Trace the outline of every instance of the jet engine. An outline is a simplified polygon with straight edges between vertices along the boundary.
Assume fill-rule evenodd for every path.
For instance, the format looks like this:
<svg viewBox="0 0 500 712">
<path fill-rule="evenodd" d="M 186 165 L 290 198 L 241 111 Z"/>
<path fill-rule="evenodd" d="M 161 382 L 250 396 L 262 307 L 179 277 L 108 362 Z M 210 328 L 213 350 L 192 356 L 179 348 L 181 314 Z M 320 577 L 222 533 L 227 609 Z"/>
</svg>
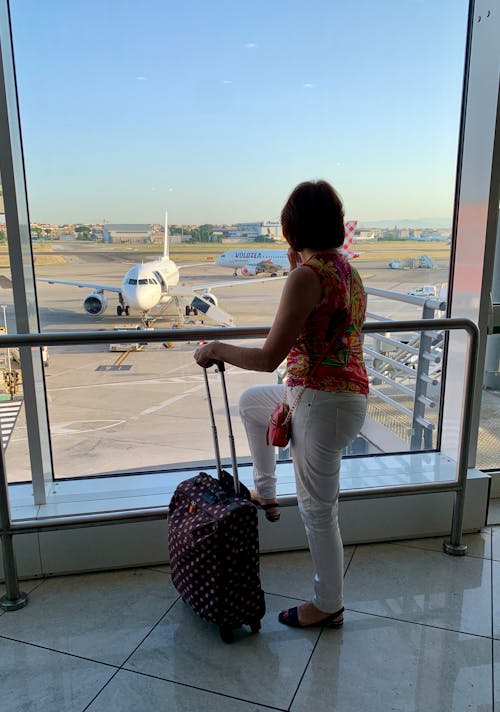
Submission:
<svg viewBox="0 0 500 712">
<path fill-rule="evenodd" d="M 85 298 L 83 304 L 85 311 L 89 314 L 93 316 L 97 316 L 104 313 L 107 307 L 107 300 L 103 293 L 99 292 L 94 292 Z"/>
<path fill-rule="evenodd" d="M 242 275 L 247 276 L 252 276 L 258 274 L 260 270 L 255 266 L 251 265 L 245 265 L 240 270 Z"/>
</svg>

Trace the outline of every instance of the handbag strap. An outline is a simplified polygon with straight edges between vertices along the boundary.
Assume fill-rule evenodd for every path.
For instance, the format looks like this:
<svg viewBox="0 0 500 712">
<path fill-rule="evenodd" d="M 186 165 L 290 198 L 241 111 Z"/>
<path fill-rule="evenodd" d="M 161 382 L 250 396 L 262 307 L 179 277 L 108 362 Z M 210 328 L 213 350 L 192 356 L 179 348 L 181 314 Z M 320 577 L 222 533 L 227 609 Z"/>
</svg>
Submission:
<svg viewBox="0 0 500 712">
<path fill-rule="evenodd" d="M 299 391 L 284 420 L 284 424 L 287 424 L 291 417 L 293 412 L 296 408 L 311 378 L 332 346 L 338 339 L 340 335 L 344 330 L 347 323 L 347 319 L 341 326 L 336 329 L 333 338 L 328 343 L 317 361 L 309 373 L 304 384 L 301 386 Z M 286 401 L 286 391 L 285 393 L 285 403 Z"/>
<path fill-rule="evenodd" d="M 348 316 L 349 312 L 347 312 L 346 317 L 342 322 L 335 330 L 333 335 L 324 348 L 319 358 L 310 371 L 305 382 L 302 386 L 293 403 L 290 407 L 284 422 L 286 425 L 291 418 L 293 412 L 296 408 L 306 388 L 308 383 L 322 362 L 328 352 L 348 326 L 349 320 Z M 352 271 L 351 273 L 351 279 L 349 293 L 351 302 L 352 294 Z M 285 403 L 286 401 L 286 391 L 285 393 Z"/>
</svg>

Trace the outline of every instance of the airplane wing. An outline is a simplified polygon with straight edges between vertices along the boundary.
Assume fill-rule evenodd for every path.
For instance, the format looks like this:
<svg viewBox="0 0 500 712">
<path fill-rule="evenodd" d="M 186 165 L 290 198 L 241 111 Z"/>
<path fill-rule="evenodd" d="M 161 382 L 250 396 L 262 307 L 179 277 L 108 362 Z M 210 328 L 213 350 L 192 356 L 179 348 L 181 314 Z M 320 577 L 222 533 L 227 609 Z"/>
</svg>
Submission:
<svg viewBox="0 0 500 712">
<path fill-rule="evenodd" d="M 269 277 L 247 280 L 235 280 L 228 282 L 224 282 L 213 284 L 197 285 L 195 286 L 187 285 L 191 291 L 210 291 L 217 288 L 226 287 L 242 286 L 245 285 L 247 286 L 263 282 L 269 283 L 279 281 L 286 279 L 286 276 L 278 276 L 273 278 Z M 175 293 L 175 287 L 171 289 L 171 293 Z"/>
<path fill-rule="evenodd" d="M 176 265 L 179 270 L 193 267 L 214 265 L 216 263 L 213 261 L 209 261 L 207 260 L 206 262 L 198 263 L 180 264 L 176 263 Z"/>
<path fill-rule="evenodd" d="M 255 266 L 262 268 L 263 269 L 282 269 L 281 265 L 275 264 L 272 259 L 273 258 L 270 258 L 262 260 Z"/>
<path fill-rule="evenodd" d="M 36 279 L 37 281 L 46 282 L 50 284 L 62 284 L 72 286 L 76 286 L 82 288 L 88 288 L 93 289 L 97 291 L 102 291 L 121 292 L 121 287 L 98 284 L 82 282 L 68 281 L 56 279 L 45 278 L 37 277 Z"/>
</svg>

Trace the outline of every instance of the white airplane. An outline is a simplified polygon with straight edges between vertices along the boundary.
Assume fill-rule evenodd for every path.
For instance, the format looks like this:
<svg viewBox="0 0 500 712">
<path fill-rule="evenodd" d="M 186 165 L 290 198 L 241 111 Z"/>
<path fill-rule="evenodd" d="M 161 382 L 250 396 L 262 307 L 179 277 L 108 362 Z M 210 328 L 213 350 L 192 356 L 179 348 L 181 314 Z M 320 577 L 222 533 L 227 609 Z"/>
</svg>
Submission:
<svg viewBox="0 0 500 712">
<path fill-rule="evenodd" d="M 226 283 L 213 285 L 185 286 L 179 283 L 179 268 L 168 256 L 168 228 L 166 215 L 165 222 L 164 255 L 154 261 L 134 264 L 126 273 L 120 286 L 116 286 L 38 277 L 37 280 L 51 284 L 65 284 L 95 290 L 83 300 L 83 308 L 90 316 L 101 316 L 107 308 L 108 302 L 105 292 L 115 292 L 118 296 L 118 304 L 116 310 L 118 316 L 124 315 L 128 316 L 131 310 L 138 311 L 144 324 L 148 325 L 151 320 L 150 311 L 156 307 L 162 307 L 174 300 L 179 311 L 183 307 L 186 316 L 200 312 L 220 324 L 226 326 L 234 326 L 234 318 L 220 308 L 216 298 L 210 290 L 217 287 L 230 286 Z"/>
<path fill-rule="evenodd" d="M 444 236 L 439 233 L 434 233 L 422 236 L 415 236 L 412 232 L 409 236 L 409 240 L 413 241 L 424 242 L 438 242 L 451 243 L 451 236 Z"/>
<path fill-rule="evenodd" d="M 246 249 L 240 250 L 236 249 L 222 253 L 214 262 L 220 266 L 234 269 L 233 276 L 237 276 L 238 269 L 243 276 L 251 276 L 267 272 L 275 277 L 280 270 L 285 276 L 290 268 L 288 257 L 288 250 L 261 250 L 257 249 L 253 250 Z M 345 240 L 342 247 L 338 251 L 349 259 L 357 258 L 361 253 L 352 251 L 353 234 L 357 224 L 357 220 L 353 221 L 348 221 L 345 225 Z"/>
</svg>

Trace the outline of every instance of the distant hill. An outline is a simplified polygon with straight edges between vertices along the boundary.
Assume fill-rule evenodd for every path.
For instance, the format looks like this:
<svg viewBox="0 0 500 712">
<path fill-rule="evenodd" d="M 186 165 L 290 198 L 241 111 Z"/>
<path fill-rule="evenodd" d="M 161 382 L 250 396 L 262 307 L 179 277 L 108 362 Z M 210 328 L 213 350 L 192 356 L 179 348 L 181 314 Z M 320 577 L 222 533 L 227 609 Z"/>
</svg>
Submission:
<svg viewBox="0 0 500 712">
<path fill-rule="evenodd" d="M 366 220 L 361 220 L 357 223 L 359 227 L 367 227 L 390 228 L 396 226 L 399 228 L 450 228 L 451 231 L 452 218 L 434 217 L 424 218 L 406 219 Z"/>
</svg>

